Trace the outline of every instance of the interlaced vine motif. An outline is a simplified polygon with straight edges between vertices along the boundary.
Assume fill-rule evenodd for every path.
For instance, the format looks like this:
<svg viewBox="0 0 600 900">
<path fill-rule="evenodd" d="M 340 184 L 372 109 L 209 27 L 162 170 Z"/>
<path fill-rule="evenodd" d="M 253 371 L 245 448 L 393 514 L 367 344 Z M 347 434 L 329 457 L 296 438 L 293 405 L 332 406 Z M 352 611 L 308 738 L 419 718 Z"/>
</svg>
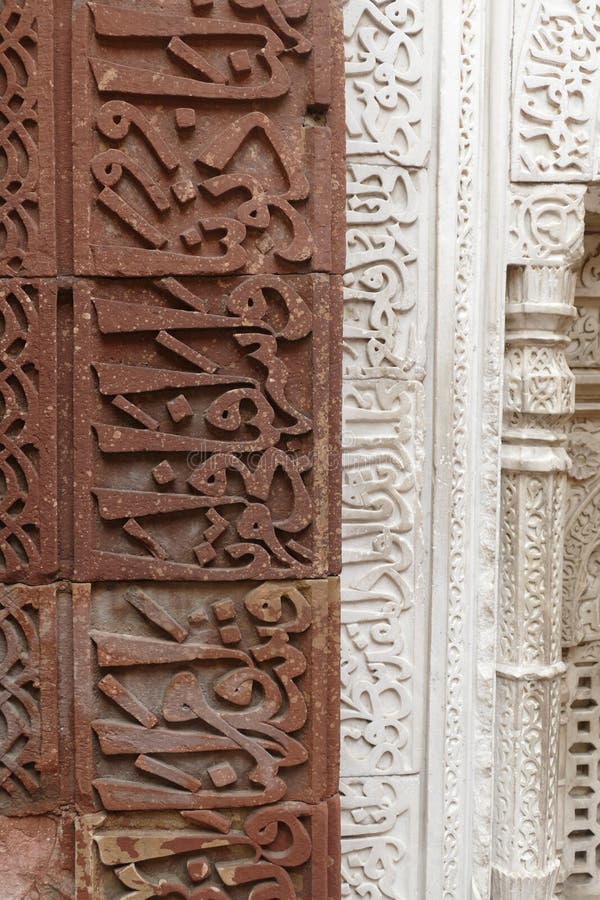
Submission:
<svg viewBox="0 0 600 900">
<path fill-rule="evenodd" d="M 39 789 L 40 783 L 35 764 L 41 757 L 41 716 L 39 702 L 40 635 L 38 629 L 38 613 L 26 596 L 7 593 L 0 599 L 0 630 L 3 640 L 3 651 L 0 655 L 0 681 L 2 688 L 0 695 L 0 807 L 20 797 L 32 797 Z"/>
<path fill-rule="evenodd" d="M 22 272 L 27 255 L 36 244 L 39 225 L 37 198 L 39 173 L 39 160 L 36 142 L 38 123 L 38 103 L 35 83 L 38 77 L 37 66 L 38 24 L 33 4 L 25 0 L 6 0 L 0 13 L 0 269 L 3 274 L 18 274 Z"/>
<path fill-rule="evenodd" d="M 38 567 L 40 559 L 38 512 L 39 477 L 37 468 L 38 376 L 36 368 L 38 336 L 38 310 L 36 304 L 37 292 L 35 288 L 13 282 L 10 289 L 0 293 L 0 398 L 3 413 L 0 417 L 0 578 L 12 577 L 26 566 Z"/>
<path fill-rule="evenodd" d="M 448 608 L 445 738 L 446 762 L 443 850 L 443 900 L 456 900 L 460 895 L 460 876 L 458 854 L 461 843 L 461 796 L 464 773 L 464 733 L 462 728 L 464 705 L 465 659 L 464 654 L 466 545 L 468 425 L 467 412 L 471 389 L 469 369 L 470 317 L 474 247 L 473 220 L 474 195 L 473 184 L 473 153 L 475 70 L 477 55 L 475 20 L 480 12 L 477 0 L 463 0 L 461 7 L 461 45 L 458 212 L 457 228 L 458 242 L 457 279 L 454 312 L 453 413 L 451 510 L 452 514 L 449 555 L 450 561 L 450 586 Z"/>
</svg>

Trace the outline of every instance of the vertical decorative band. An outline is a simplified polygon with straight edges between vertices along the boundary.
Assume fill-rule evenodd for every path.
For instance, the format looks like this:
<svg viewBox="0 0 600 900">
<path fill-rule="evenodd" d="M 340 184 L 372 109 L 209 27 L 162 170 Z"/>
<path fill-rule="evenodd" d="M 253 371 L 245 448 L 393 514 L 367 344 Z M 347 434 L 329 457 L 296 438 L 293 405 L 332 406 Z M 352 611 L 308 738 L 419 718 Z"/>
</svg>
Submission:
<svg viewBox="0 0 600 900">
<path fill-rule="evenodd" d="M 344 139 L 341 14 L 331 0 L 272 3 L 241 0 L 5 0 L 0 7 L 0 577 L 0 891 L 7 898 L 58 895 L 78 900 L 170 896 L 225 898 L 278 896 L 308 900 L 340 897 L 339 718 L 339 590 Z"/>
<path fill-rule="evenodd" d="M 512 199 L 512 216 L 507 295 L 502 480 L 501 538 L 502 544 L 497 673 L 495 824 L 493 856 L 492 896 L 501 900 L 551 900 L 558 871 L 556 848 L 556 806 L 560 705 L 560 681 L 564 668 L 561 658 L 561 617 L 562 567 L 568 459 L 565 426 L 574 409 L 574 379 L 565 357 L 568 326 L 574 316 L 575 266 L 582 253 L 584 187 L 537 186 L 515 188 Z"/>
</svg>

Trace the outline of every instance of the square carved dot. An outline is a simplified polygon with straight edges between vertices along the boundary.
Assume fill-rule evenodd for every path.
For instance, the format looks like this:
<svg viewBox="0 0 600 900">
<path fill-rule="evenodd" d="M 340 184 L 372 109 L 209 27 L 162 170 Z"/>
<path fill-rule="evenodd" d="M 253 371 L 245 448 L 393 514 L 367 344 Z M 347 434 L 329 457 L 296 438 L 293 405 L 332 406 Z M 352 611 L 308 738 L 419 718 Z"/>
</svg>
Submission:
<svg viewBox="0 0 600 900">
<path fill-rule="evenodd" d="M 219 629 L 222 642 L 227 645 L 241 642 L 241 633 L 239 628 L 235 625 L 228 625 Z"/>
<path fill-rule="evenodd" d="M 212 608 L 215 616 L 220 621 L 225 621 L 233 619 L 235 615 L 233 601 L 228 598 L 213 604 Z"/>
<path fill-rule="evenodd" d="M 178 423 L 193 416 L 193 411 L 187 399 L 181 394 L 169 401 L 168 400 L 167 407 L 170 415 L 174 422 Z"/>
<path fill-rule="evenodd" d="M 179 203 L 183 205 L 192 201 L 197 196 L 197 192 L 193 182 L 189 179 L 185 179 L 174 184 L 171 189 Z"/>
<path fill-rule="evenodd" d="M 167 460 L 164 460 L 152 469 L 152 474 L 154 479 L 157 483 L 162 485 L 170 483 L 174 481 L 176 476 L 170 464 Z"/>
<path fill-rule="evenodd" d="M 177 108 L 175 112 L 176 124 L 179 129 L 194 129 L 196 122 L 196 113 L 194 109 L 190 108 Z"/>
<path fill-rule="evenodd" d="M 229 56 L 229 61 L 231 68 L 236 74 L 240 75 L 249 73 L 251 70 L 251 63 L 248 51 L 244 50 L 238 50 L 230 53 Z"/>
<path fill-rule="evenodd" d="M 237 779 L 237 775 L 232 767 L 228 762 L 210 767 L 207 771 L 211 780 L 216 787 L 224 787 L 233 784 Z"/>
</svg>

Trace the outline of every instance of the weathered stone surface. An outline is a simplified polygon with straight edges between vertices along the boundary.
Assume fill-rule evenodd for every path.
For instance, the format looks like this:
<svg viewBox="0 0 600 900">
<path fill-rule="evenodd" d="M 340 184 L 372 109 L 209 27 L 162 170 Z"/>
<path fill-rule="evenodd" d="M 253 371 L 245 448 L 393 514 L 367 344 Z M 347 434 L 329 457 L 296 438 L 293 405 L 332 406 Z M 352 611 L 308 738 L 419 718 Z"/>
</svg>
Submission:
<svg viewBox="0 0 600 900">
<path fill-rule="evenodd" d="M 53 47 L 53 20 L 52 5 L 45 0 L 5 0 L 0 11 L 0 68 L 3 77 L 0 83 L 0 156 L 2 163 L 0 170 L 0 276 L 50 276 L 56 273 L 54 203 Z"/>
<path fill-rule="evenodd" d="M 72 816 L 66 815 L 37 815 L 17 818 L 0 818 L 0 882 L 3 900 L 71 900 L 74 896 L 74 832 Z"/>
<path fill-rule="evenodd" d="M 440 23 L 435 7 L 424 0 L 405 0 L 400 4 L 382 4 L 374 0 L 344 0 L 344 39 L 346 82 L 346 123 L 348 156 L 357 161 L 381 163 L 393 170 L 394 166 L 422 166 L 426 164 L 431 142 L 432 82 L 436 27 Z"/>
<path fill-rule="evenodd" d="M 37 580 L 56 570 L 56 291 L 52 281 L 8 279 L 0 281 L 0 394 L 2 402 L 0 410 L 0 472 L 3 488 L 0 503 L 0 582 Z"/>
<path fill-rule="evenodd" d="M 59 726 L 58 721 L 56 587 L 52 586 L 31 587 L 22 585 L 1 588 L 0 598 L 0 812 L 16 816 L 48 809 L 59 800 Z"/>
<path fill-rule="evenodd" d="M 412 900 L 422 896 L 419 891 L 423 865 L 419 843 L 419 834 L 421 822 L 420 777 L 416 776 L 364 777 L 342 778 L 340 783 L 342 872 L 343 890 L 342 896 L 356 898 L 369 897 L 393 900 Z"/>
<path fill-rule="evenodd" d="M 343 446 L 342 529 L 343 536 L 341 700 L 342 775 L 378 777 L 416 773 L 422 764 L 423 718 L 427 664 L 421 649 L 426 645 L 420 566 L 422 555 L 421 487 L 423 458 L 423 389 L 419 383 L 384 378 L 344 381 L 343 398 L 344 428 Z"/>
<path fill-rule="evenodd" d="M 347 257 L 344 279 L 344 377 L 351 378 L 390 376 L 418 381 L 424 377 L 428 309 L 427 180 L 424 172 L 412 172 L 401 167 L 350 163 L 347 168 L 346 231 Z"/>
<path fill-rule="evenodd" d="M 74 97 L 76 246 L 76 271 L 81 274 L 110 275 L 218 274 L 270 272 L 340 271 L 343 265 L 342 206 L 343 175 L 339 118 L 343 102 L 343 86 L 337 69 L 341 54 L 340 15 L 328 0 L 306 0 L 286 6 L 244 1 L 191 4 L 186 0 L 176 0 L 167 8 L 156 0 L 112 2 L 80 4 L 74 35 L 74 79 L 80 88 Z M 334 102 L 335 106 L 329 128 L 327 112 Z"/>
<path fill-rule="evenodd" d="M 337 394 L 339 347 L 335 348 L 340 307 L 338 285 L 326 276 L 255 276 L 241 279 L 102 281 L 78 283 L 76 303 L 75 466 L 76 492 L 76 575 L 78 580 L 139 578 L 201 580 L 321 577 L 337 570 L 339 398 Z"/>
<path fill-rule="evenodd" d="M 339 837 L 337 800 L 321 804 L 283 803 L 237 816 L 227 811 L 207 811 L 185 812 L 178 816 L 147 817 L 91 815 L 82 817 L 78 823 L 77 844 L 76 900 L 112 900 L 129 888 L 148 899 L 167 895 L 225 900 L 246 897 L 277 897 L 304 900 L 335 900 L 339 895 Z"/>
<path fill-rule="evenodd" d="M 79 803 L 86 809 L 127 810 L 163 810 L 255 807 L 284 800 L 318 803 L 336 790 L 339 705 L 337 686 L 338 643 L 338 582 L 325 581 L 197 585 L 186 584 L 74 585 L 77 786 Z"/>
</svg>

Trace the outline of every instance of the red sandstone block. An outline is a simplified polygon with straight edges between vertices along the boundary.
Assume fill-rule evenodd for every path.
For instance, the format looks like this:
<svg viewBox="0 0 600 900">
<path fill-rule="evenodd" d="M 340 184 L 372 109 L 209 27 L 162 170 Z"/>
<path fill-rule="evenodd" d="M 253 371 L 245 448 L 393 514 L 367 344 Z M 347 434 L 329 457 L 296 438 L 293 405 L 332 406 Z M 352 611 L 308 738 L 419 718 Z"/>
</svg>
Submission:
<svg viewBox="0 0 600 900">
<path fill-rule="evenodd" d="M 0 22 L 2 37 L 0 48 L 0 69 L 3 75 L 0 85 L 0 106 L 2 110 L 2 136 L 0 140 L 0 155 L 3 160 L 0 182 L 0 276 L 50 276 L 56 273 L 54 198 L 55 183 L 54 170 L 53 49 L 54 32 L 52 5 L 48 0 L 7 0 L 1 5 Z"/>
<path fill-rule="evenodd" d="M 167 10 L 160 0 L 109 0 L 80 4 L 75 16 L 74 49 L 75 245 L 77 274 L 118 276 L 217 275 L 269 272 L 342 271 L 344 246 L 342 130 L 343 84 L 338 67 L 332 67 L 332 49 L 341 51 L 341 17 L 329 0 L 301 0 L 291 16 L 283 6 L 223 0 L 198 4 L 194 15 L 188 0 L 173 0 Z"/>
<path fill-rule="evenodd" d="M 0 477 L 2 481 L 2 515 L 0 523 L 0 582 L 37 581 L 56 571 L 57 561 L 56 382 L 56 291 L 53 281 L 8 279 L 0 281 L 0 317 L 4 324 L 0 338 L 1 407 L 0 418 Z"/>
<path fill-rule="evenodd" d="M 320 802 L 336 789 L 339 733 L 337 579 L 315 581 L 194 585 L 187 583 L 156 583 L 73 585 L 77 790 L 80 809 L 114 811 L 161 811 L 253 808 L 282 801 Z M 222 617 L 224 600 L 232 612 L 224 626 Z M 231 643 L 226 637 L 235 624 L 239 638 Z"/>
<path fill-rule="evenodd" d="M 4 727 L 0 730 L 0 813 L 11 816 L 46 811 L 59 803 L 59 727 L 57 687 L 57 645 L 56 586 L 31 587 L 20 584 L 0 589 L 0 682 L 0 719 Z M 0 833 L 0 848 L 8 839 L 8 835 Z"/>
<path fill-rule="evenodd" d="M 135 888 L 144 896 L 158 896 L 159 885 L 170 885 L 173 895 L 207 897 L 223 900 L 253 896 L 272 896 L 302 900 L 340 900 L 339 870 L 340 852 L 337 799 L 321 804 L 283 803 L 233 816 L 232 811 L 186 812 L 176 816 L 144 817 L 83 816 L 77 824 L 76 900 L 111 900 L 130 888 Z"/>
<path fill-rule="evenodd" d="M 323 577 L 338 570 L 339 423 L 335 382 L 330 373 L 339 369 L 339 347 L 332 342 L 339 323 L 339 291 L 327 276 L 268 276 L 239 278 L 87 281 L 76 286 L 75 410 L 76 576 L 79 581 L 136 578 L 204 580 Z"/>
<path fill-rule="evenodd" d="M 68 900 L 74 897 L 74 834 L 73 819 L 71 815 L 58 813 L 54 815 L 40 815 L 11 818 L 0 817 L 0 889 L 3 900 Z"/>
</svg>

